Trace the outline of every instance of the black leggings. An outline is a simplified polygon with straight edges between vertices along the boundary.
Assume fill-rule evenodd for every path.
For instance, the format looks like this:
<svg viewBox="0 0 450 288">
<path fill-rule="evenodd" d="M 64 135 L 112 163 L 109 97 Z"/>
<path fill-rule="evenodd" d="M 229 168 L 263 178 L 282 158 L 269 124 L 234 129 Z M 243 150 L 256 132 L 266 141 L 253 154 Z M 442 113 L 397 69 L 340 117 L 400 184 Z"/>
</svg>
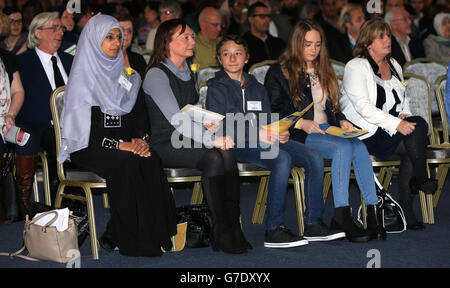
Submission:
<svg viewBox="0 0 450 288">
<path fill-rule="evenodd" d="M 209 177 L 223 175 L 229 172 L 236 171 L 237 169 L 236 159 L 233 150 L 222 150 L 215 148 L 208 149 L 204 147 L 196 148 L 193 147 L 200 147 L 192 145 L 191 148 L 174 149 L 170 143 L 161 144 L 153 145 L 151 149 L 155 150 L 159 154 L 162 161 L 163 167 L 172 168 L 194 168 L 202 171 L 202 177 Z"/>
<path fill-rule="evenodd" d="M 394 153 L 400 156 L 399 179 L 398 177 L 399 201 L 405 212 L 408 224 L 416 222 L 412 206 L 412 201 L 415 195 L 412 195 L 410 189 L 410 182 L 413 181 L 420 184 L 424 182 L 428 177 L 426 167 L 426 150 L 428 142 L 427 132 L 428 130 L 428 125 L 421 117 L 420 120 L 416 122 L 416 124 L 414 132 L 404 137 L 403 139 L 397 147 Z"/>
</svg>

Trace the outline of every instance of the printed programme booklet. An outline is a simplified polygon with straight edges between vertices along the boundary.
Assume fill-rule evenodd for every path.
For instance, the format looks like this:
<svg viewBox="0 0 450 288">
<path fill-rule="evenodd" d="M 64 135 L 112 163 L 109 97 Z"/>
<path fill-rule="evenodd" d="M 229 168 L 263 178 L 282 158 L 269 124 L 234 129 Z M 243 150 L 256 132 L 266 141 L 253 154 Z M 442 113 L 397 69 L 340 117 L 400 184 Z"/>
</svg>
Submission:
<svg viewBox="0 0 450 288">
<path fill-rule="evenodd" d="M 198 122 L 202 123 L 205 121 L 213 121 L 218 122 L 222 121 L 225 116 L 221 115 L 221 114 L 210 111 L 194 105 L 188 104 L 181 109 L 181 112 L 188 114 L 192 120 Z"/>
<path fill-rule="evenodd" d="M 358 137 L 367 133 L 369 132 L 366 130 L 354 129 L 346 130 L 339 127 L 334 126 L 330 126 L 325 132 L 328 134 L 336 136 L 343 138 L 349 138 Z"/>
<path fill-rule="evenodd" d="M 264 128 L 268 130 L 278 130 L 279 133 L 287 131 L 293 125 L 312 107 L 313 103 L 311 103 L 311 104 L 301 111 L 293 113 L 276 122 L 270 124 L 263 127 Z"/>
</svg>

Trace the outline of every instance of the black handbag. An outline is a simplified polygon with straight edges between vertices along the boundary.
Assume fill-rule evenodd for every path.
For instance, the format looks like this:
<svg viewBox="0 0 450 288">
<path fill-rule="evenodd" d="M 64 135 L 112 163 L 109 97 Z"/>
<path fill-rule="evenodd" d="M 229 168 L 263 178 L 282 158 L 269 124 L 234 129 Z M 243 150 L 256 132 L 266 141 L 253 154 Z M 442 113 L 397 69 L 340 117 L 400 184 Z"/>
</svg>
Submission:
<svg viewBox="0 0 450 288">
<path fill-rule="evenodd" d="M 385 229 L 387 233 L 399 233 L 405 231 L 407 226 L 406 221 L 402 207 L 396 202 L 393 198 L 382 186 L 375 175 L 376 190 L 378 201 L 376 208 L 377 218 L 382 220 L 382 224 Z M 358 212 L 358 219 L 362 224 L 361 217 L 361 206 Z"/>
<path fill-rule="evenodd" d="M 210 244 L 210 239 L 209 235 L 212 227 L 212 222 L 208 207 L 206 204 L 199 204 L 197 205 L 189 205 L 178 207 L 176 208 L 177 214 L 177 223 L 187 222 L 186 241 L 185 247 L 193 248 L 208 247 Z"/>
<path fill-rule="evenodd" d="M 25 205 L 19 195 L 16 184 L 16 179 L 14 174 L 15 156 L 15 149 L 11 145 L 7 145 L 6 156 L 2 160 L 1 178 L 0 193 L 0 201 L 2 206 L 1 209 L 3 210 L 4 224 L 9 224 L 16 221 L 21 221 L 25 219 L 26 211 Z"/>
</svg>

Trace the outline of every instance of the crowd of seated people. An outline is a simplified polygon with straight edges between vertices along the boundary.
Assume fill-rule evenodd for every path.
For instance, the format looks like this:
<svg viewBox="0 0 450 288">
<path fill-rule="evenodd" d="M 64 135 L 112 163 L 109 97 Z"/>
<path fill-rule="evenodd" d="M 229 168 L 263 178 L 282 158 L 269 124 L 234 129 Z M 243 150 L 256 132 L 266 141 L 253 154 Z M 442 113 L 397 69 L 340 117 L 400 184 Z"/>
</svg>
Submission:
<svg viewBox="0 0 450 288">
<path fill-rule="evenodd" d="M 272 135 L 265 141 L 286 148 L 289 161 L 303 163 L 295 153 L 309 146 L 322 159 L 335 157 L 311 142 L 315 138 L 323 144 L 324 130 L 330 122 L 345 129 L 357 125 L 370 131 L 366 138 L 354 145 L 371 154 L 387 158 L 396 153 L 401 155 L 401 204 L 405 206 L 408 229 L 421 230 L 425 226 L 416 219 L 412 204 L 419 189 L 431 193 L 436 189 L 436 183 L 426 175 L 424 163 L 427 127 L 422 118 L 411 114 L 402 84 L 402 66 L 407 62 L 424 56 L 445 62 L 450 61 L 450 5 L 444 0 L 386 0 L 374 1 L 328 0 L 278 0 L 128 1 L 82 0 L 76 5 L 67 0 L 45 1 L 0 0 L 0 73 L 9 77 L 0 80 L 2 96 L 9 94 L 1 111 L 0 120 L 7 128 L 15 124 L 31 134 L 28 144 L 17 148 L 17 186 L 27 211 L 31 212 L 31 194 L 39 152 L 45 151 L 49 160 L 50 183 L 53 201 L 57 188 L 56 161 L 74 160 L 82 167 L 110 178 L 117 174 L 91 167 L 90 155 L 96 149 L 116 149 L 114 158 L 126 153 L 138 154 L 132 160 L 134 170 L 142 165 L 156 173 L 163 173 L 161 168 L 175 166 L 196 168 L 202 171 L 205 197 L 213 215 L 213 249 L 236 254 L 245 253 L 252 249 L 239 224 L 239 187 L 236 161 L 243 159 L 269 167 L 268 162 L 250 161 L 243 154 L 253 155 L 255 151 L 234 149 L 237 143 L 232 135 L 217 135 L 219 123 L 191 124 L 185 128 L 170 122 L 170 118 L 179 112 L 181 103 L 194 105 L 198 99 L 198 88 L 189 64 L 194 63 L 201 69 L 207 67 L 224 68 L 210 84 L 219 83 L 221 77 L 235 89 L 238 106 L 227 112 L 284 111 L 272 94 L 284 92 L 291 112 L 304 108 L 305 93 L 309 95 L 316 111 L 293 128 L 303 130 L 304 136 L 300 141 L 288 135 Z M 69 96 L 78 94 L 76 84 L 70 84 L 70 80 L 85 81 L 72 70 L 83 71 L 95 63 L 103 80 L 115 84 L 97 89 L 88 88 L 83 96 L 98 101 L 85 109 L 88 119 L 71 118 L 71 107 L 66 105 L 67 124 L 82 120 L 88 130 L 73 135 L 63 129 L 63 137 L 84 136 L 79 145 L 68 141 L 71 150 L 62 156 L 56 155 L 55 138 L 48 101 L 49 95 L 58 87 L 65 85 L 70 88 Z M 308 223 L 306 237 L 338 235 L 343 231 L 351 241 L 362 242 L 381 237 L 374 219 L 370 231 L 354 228 L 351 217 L 339 217 L 347 212 L 347 186 L 344 182 L 342 197 L 333 227 L 329 229 L 320 220 L 321 206 L 314 206 L 318 216 Z M 99 243 L 109 251 L 117 246 L 126 255 L 160 255 L 158 247 L 151 251 L 144 251 L 119 234 L 128 229 L 121 220 L 124 210 L 123 203 L 137 201 L 121 194 L 114 183 L 114 199 L 123 199 L 122 203 L 111 203 L 112 219 Z M 304 245 L 306 241 L 286 228 L 279 217 L 265 232 L 266 247 L 282 248 Z M 248 73 L 253 65 L 266 60 L 274 60 L 282 63 L 271 68 L 273 82 L 260 85 Z M 170 142 L 170 133 L 175 133 L 202 147 L 194 154 L 192 149 L 178 150 L 146 133 L 161 134 Z M 101 120 L 106 114 L 124 120 L 122 129 L 117 132 L 117 141 L 100 137 L 105 131 Z M 150 181 L 157 182 L 160 188 L 157 194 L 135 194 L 143 199 L 154 197 L 173 212 L 173 199 L 167 195 L 167 181 L 157 176 Z M 330 67 L 330 59 L 350 64 L 345 68 L 343 99 L 338 99 L 336 76 Z M 147 113 L 141 130 L 132 133 L 125 128 L 130 113 L 132 118 L 139 106 L 144 106 Z M 164 234 L 156 246 L 163 242 L 166 250 L 171 248 L 167 239 L 175 233 L 173 219 L 167 219 L 167 227 L 159 228 Z M 255 94 L 248 91 L 249 84 L 268 92 L 245 104 L 245 96 Z M 371 185 L 372 168 L 366 156 L 362 179 Z M 293 40 L 291 36 L 300 23 L 306 27 L 303 36 Z M 306 179 L 311 191 L 323 191 L 308 173 Z M 138 244 L 149 237 L 140 227 L 134 227 L 139 235 L 135 239 Z M 105 97 L 110 88 L 117 86 L 121 89 L 116 98 Z M 269 199 L 276 203 L 273 193 L 280 193 L 281 185 L 269 188 Z M 282 216 L 284 199 L 279 206 L 268 209 Z M 94 59 L 103 58 L 100 62 L 82 60 L 77 51 Z M 125 67 L 131 67 L 138 76 L 123 75 Z M 141 179 L 140 189 L 150 186 L 149 179 Z M 356 77 L 364 84 L 360 87 L 354 85 Z M 110 99 L 121 101 L 111 108 Z M 337 163 L 333 170 L 333 176 L 340 171 Z M 142 217 L 154 217 L 152 213 L 143 212 Z M 194 131 L 201 131 L 206 137 L 198 137 Z M 288 150 L 293 141 L 299 148 Z M 386 144 L 392 149 L 376 150 Z M 155 164 L 141 158 L 153 157 Z M 4 152 L 4 143 L 0 140 L 0 152 Z M 139 223 L 139 214 L 130 220 Z M 89 133 L 90 125 L 99 125 Z M 371 187 L 366 194 L 374 195 Z M 371 82 L 376 77 L 378 87 Z M 214 107 L 218 112 L 226 107 Z M 290 130 L 291 135 L 296 135 L 297 130 Z M 369 206 L 377 202 L 370 198 Z M 371 104 L 360 108 L 362 102 Z M 280 236 L 272 236 L 277 229 Z M 232 54 L 224 53 L 232 48 Z M 374 91 L 365 88 L 368 84 Z"/>
</svg>

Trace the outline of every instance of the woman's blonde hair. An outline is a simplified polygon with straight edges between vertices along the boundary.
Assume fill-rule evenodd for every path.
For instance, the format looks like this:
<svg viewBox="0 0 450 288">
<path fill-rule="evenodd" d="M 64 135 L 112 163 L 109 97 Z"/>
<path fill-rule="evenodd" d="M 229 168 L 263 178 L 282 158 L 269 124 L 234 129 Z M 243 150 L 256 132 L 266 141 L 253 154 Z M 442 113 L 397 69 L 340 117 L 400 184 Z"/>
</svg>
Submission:
<svg viewBox="0 0 450 288">
<path fill-rule="evenodd" d="M 320 33 L 322 43 L 319 55 L 313 62 L 314 70 L 319 74 L 320 80 L 320 84 L 325 94 L 332 103 L 338 109 L 339 105 L 338 100 L 338 86 L 336 76 L 329 60 L 326 45 L 324 32 L 321 27 L 310 20 L 300 20 L 295 26 L 292 31 L 287 48 L 280 57 L 279 60 L 283 74 L 288 81 L 290 86 L 291 99 L 293 104 L 300 103 L 303 99 L 302 87 L 306 78 L 305 72 L 307 67 L 303 55 L 305 44 L 305 37 L 308 32 L 314 30 Z"/>
<path fill-rule="evenodd" d="M 386 33 L 390 38 L 392 34 L 389 24 L 385 22 L 383 18 L 377 17 L 364 23 L 361 28 L 354 48 L 353 53 L 355 57 L 368 58 L 369 56 L 368 48 L 376 38 L 382 36 Z M 390 55 L 386 56 L 389 60 Z"/>
</svg>

